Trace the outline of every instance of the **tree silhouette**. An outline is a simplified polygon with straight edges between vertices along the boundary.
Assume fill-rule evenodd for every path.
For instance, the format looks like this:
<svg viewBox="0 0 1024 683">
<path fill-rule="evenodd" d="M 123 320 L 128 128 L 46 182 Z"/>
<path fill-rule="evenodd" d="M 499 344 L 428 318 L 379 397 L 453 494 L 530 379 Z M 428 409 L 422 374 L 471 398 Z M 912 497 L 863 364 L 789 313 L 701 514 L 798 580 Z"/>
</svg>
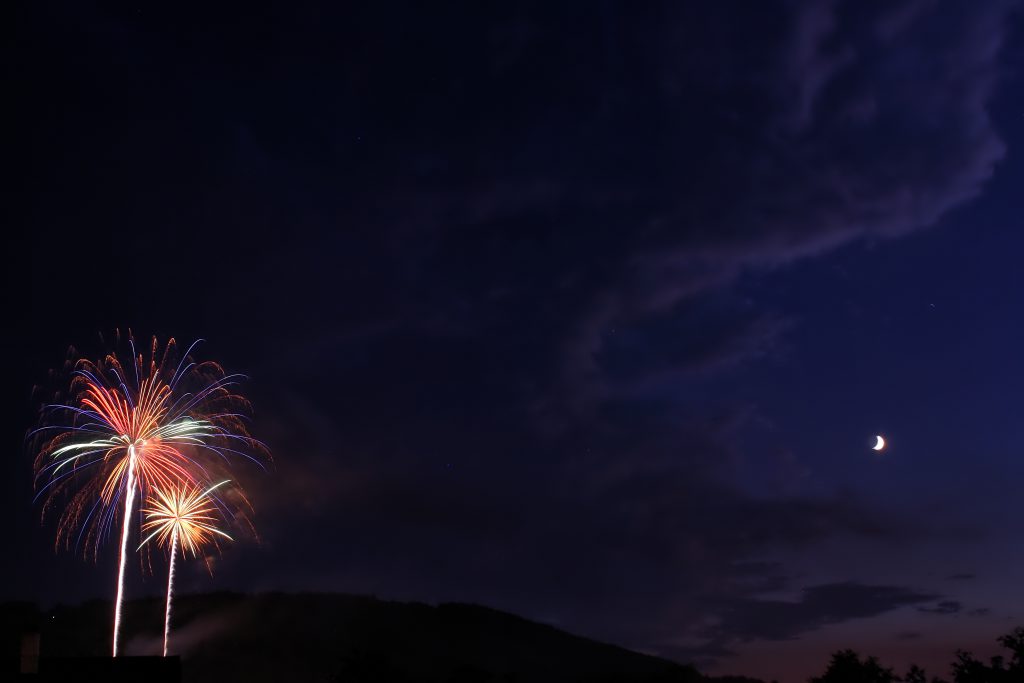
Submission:
<svg viewBox="0 0 1024 683">
<path fill-rule="evenodd" d="M 1010 633 L 998 638 L 998 642 L 1012 653 L 1008 665 L 1004 656 L 994 656 L 987 665 L 974 657 L 972 653 L 960 650 L 956 654 L 957 659 L 952 666 L 955 683 L 1019 683 L 1024 680 L 1024 627 L 1019 627 Z"/>
<path fill-rule="evenodd" d="M 831 660 L 823 676 L 810 679 L 812 683 L 897 683 L 899 679 L 892 670 L 882 667 L 875 657 L 866 657 L 863 661 L 856 652 L 848 649 L 834 653 Z"/>
<path fill-rule="evenodd" d="M 1024 627 L 1019 627 L 1010 633 L 1000 637 L 998 641 L 1002 646 L 1010 650 L 1012 654 L 1008 671 L 1019 676 L 1024 674 Z"/>
<path fill-rule="evenodd" d="M 925 671 L 916 665 L 912 665 L 903 679 L 904 683 L 927 683 L 927 677 Z"/>
<path fill-rule="evenodd" d="M 954 683 L 1024 683 L 1024 627 L 1018 627 L 1013 631 L 998 638 L 998 643 L 1011 652 L 1009 658 L 1002 656 L 992 657 L 987 665 L 969 652 L 958 649 L 952 669 Z M 848 649 L 834 653 L 823 676 L 810 679 L 810 683 L 928 683 L 927 672 L 915 665 L 911 666 L 903 678 L 896 676 L 891 669 L 882 667 L 874 656 L 862 658 L 854 651 Z M 940 679 L 932 677 L 931 683 L 943 683 Z"/>
</svg>

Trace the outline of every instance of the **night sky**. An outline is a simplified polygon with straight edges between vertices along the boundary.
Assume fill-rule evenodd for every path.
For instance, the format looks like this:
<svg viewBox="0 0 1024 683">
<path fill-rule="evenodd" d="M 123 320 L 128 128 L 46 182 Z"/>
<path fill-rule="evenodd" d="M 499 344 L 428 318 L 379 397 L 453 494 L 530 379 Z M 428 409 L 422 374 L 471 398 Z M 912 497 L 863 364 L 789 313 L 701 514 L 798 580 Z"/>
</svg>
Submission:
<svg viewBox="0 0 1024 683">
<path fill-rule="evenodd" d="M 795 681 L 822 670 L 831 651 L 851 646 L 901 670 L 912 659 L 944 676 L 957 646 L 994 655 L 995 637 L 1024 622 L 1024 524 L 1019 493 L 1024 474 L 1024 238 L 1020 200 L 1024 171 L 1024 43 L 1019 8 L 1007 2 L 847 2 L 282 4 L 279 11 L 153 4 L 26 3 L 5 9 L 5 339 L 3 512 L 8 523 L 0 597 L 64 602 L 113 595 L 114 547 L 96 564 L 53 550 L 54 523 L 40 525 L 25 434 L 34 423 L 33 386 L 63 362 L 69 344 L 94 357 L 116 328 L 203 343 L 198 352 L 250 377 L 244 388 L 256 408 L 253 430 L 275 453 L 269 473 L 243 467 L 262 541 L 226 548 L 210 579 L 198 561 L 183 566 L 180 590 L 327 590 L 407 600 L 476 602 L 708 670 Z M 136 579 L 132 594 L 161 594 L 160 574 Z M 878 433 L 890 442 L 880 455 L 870 449 Z"/>
</svg>

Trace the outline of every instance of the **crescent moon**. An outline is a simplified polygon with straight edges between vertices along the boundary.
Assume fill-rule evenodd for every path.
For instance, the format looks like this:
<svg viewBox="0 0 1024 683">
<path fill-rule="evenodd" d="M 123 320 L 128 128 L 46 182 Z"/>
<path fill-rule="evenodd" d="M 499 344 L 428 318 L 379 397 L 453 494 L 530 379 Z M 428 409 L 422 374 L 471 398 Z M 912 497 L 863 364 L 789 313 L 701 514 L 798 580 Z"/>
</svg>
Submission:
<svg viewBox="0 0 1024 683">
<path fill-rule="evenodd" d="M 884 439 L 881 435 L 876 435 L 877 442 L 872 448 L 872 450 L 877 451 L 881 451 L 885 447 L 886 443 Z"/>
</svg>

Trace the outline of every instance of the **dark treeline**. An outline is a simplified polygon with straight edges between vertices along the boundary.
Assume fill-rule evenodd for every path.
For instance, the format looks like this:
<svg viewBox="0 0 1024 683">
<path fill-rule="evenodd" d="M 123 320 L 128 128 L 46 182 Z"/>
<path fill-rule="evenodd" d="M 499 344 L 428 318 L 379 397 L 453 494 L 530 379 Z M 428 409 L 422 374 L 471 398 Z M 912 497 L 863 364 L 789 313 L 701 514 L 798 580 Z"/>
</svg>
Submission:
<svg viewBox="0 0 1024 683">
<path fill-rule="evenodd" d="M 810 679 L 810 683 L 1024 683 L 1024 627 L 1020 627 L 996 640 L 1009 654 L 994 656 L 986 663 L 975 657 L 970 651 L 958 650 L 950 667 L 951 679 L 930 675 L 921 667 L 913 665 L 902 675 L 882 665 L 874 656 L 862 657 L 852 649 L 841 650 L 833 654 L 824 673 Z M 379 681 L 400 681 L 410 683 L 418 679 L 402 670 L 401 666 L 383 654 L 356 653 L 342 659 L 342 667 L 334 679 L 339 683 L 367 683 Z M 584 677 L 576 680 L 597 683 L 617 681 L 631 683 L 765 683 L 758 679 L 741 676 L 702 676 L 691 668 L 683 668 L 652 673 Z M 452 682 L 494 683 L 525 680 L 514 674 L 501 675 L 481 669 L 465 668 L 443 679 L 445 683 Z"/>
<path fill-rule="evenodd" d="M 1024 626 L 998 638 L 998 643 L 1010 652 L 1008 657 L 1002 655 L 992 657 L 988 663 L 979 660 L 971 653 L 963 650 L 957 651 L 951 667 L 952 683 L 1024 683 Z M 834 653 L 824 674 L 811 679 L 811 683 L 948 683 L 948 679 L 932 676 L 918 666 L 913 666 L 900 677 L 893 669 L 883 667 L 876 658 L 870 656 L 862 658 L 854 650 L 845 650 Z"/>
</svg>

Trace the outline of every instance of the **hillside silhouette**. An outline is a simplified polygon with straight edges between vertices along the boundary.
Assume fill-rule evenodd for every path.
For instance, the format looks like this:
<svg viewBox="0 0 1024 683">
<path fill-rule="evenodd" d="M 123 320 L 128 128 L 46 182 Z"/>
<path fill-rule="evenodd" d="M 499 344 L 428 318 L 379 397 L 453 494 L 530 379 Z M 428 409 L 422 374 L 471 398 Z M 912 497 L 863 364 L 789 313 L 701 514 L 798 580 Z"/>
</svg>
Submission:
<svg viewBox="0 0 1024 683">
<path fill-rule="evenodd" d="M 181 653 L 183 680 L 196 683 L 227 680 L 266 681 L 333 681 L 358 683 L 370 681 L 411 681 L 465 683 L 547 681 L 678 683 L 695 683 L 705 679 L 693 668 L 577 636 L 497 610 L 469 604 L 442 604 L 435 606 L 337 594 L 219 594 L 187 595 L 176 597 L 171 651 Z M 43 612 L 28 603 L 8 603 L 0 606 L 6 662 L 15 659 L 22 633 L 39 632 L 42 657 L 109 656 L 111 603 L 96 600 L 75 606 L 62 606 Z M 127 602 L 124 615 L 125 653 L 140 655 L 159 654 L 162 641 L 163 599 L 153 598 Z"/>
</svg>

